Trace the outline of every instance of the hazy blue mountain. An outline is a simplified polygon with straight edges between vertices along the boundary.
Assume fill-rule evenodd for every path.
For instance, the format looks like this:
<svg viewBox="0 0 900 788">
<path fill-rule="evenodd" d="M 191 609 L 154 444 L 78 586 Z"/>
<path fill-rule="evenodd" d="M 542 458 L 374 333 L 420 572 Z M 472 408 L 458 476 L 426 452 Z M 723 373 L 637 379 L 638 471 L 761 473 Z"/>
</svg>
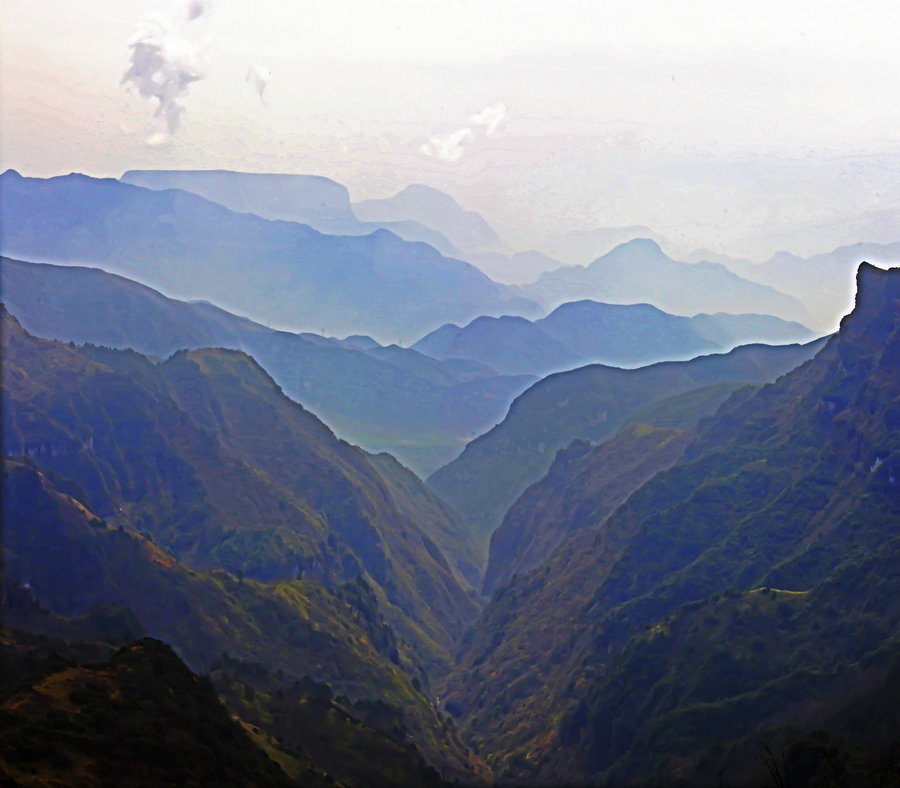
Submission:
<svg viewBox="0 0 900 788">
<path fill-rule="evenodd" d="M 439 359 L 467 359 L 481 362 L 507 374 L 531 374 L 540 375 L 548 372 L 577 366 L 580 354 L 565 345 L 531 321 L 521 317 L 505 316 L 499 318 L 479 317 L 463 328 L 452 324 L 446 325 L 432 332 L 414 344 L 411 348 Z"/>
<path fill-rule="evenodd" d="M 900 242 L 887 244 L 860 243 L 839 247 L 833 251 L 804 258 L 788 252 L 778 252 L 765 262 L 758 264 L 749 263 L 733 269 L 746 278 L 776 287 L 781 291 L 793 295 L 804 304 L 815 323 L 833 331 L 842 316 L 847 313 L 853 304 L 854 280 L 858 266 L 864 260 L 877 265 L 882 265 L 900 262 Z"/>
<path fill-rule="evenodd" d="M 458 257 L 459 253 L 440 233 L 414 221 L 390 222 L 361 222 L 352 211 L 348 189 L 342 184 L 322 176 L 269 173 L 249 173 L 220 170 L 132 170 L 124 173 L 119 181 L 153 190 L 178 189 L 198 195 L 236 212 L 254 214 L 266 219 L 290 221 L 308 225 L 321 232 L 336 235 L 361 235 L 370 234 L 381 228 L 390 230 L 403 239 L 428 243 L 443 254 Z"/>
<path fill-rule="evenodd" d="M 532 250 L 510 254 L 505 254 L 498 252 L 469 253 L 465 255 L 465 259 L 473 264 L 495 281 L 507 284 L 523 284 L 535 281 L 541 273 L 554 270 L 562 266 L 561 262 L 538 251 Z"/>
<path fill-rule="evenodd" d="M 540 250 L 552 258 L 560 260 L 566 266 L 586 265 L 609 252 L 616 247 L 636 239 L 652 239 L 663 244 L 663 239 L 641 224 L 622 227 L 598 228 L 591 230 L 571 231 L 551 238 L 540 245 Z"/>
<path fill-rule="evenodd" d="M 577 438 L 599 443 L 615 432 L 635 411 L 673 395 L 723 382 L 761 383 L 771 381 L 812 357 L 826 342 L 822 339 L 803 345 L 774 346 L 752 345 L 739 347 L 726 354 L 705 355 L 688 361 L 663 362 L 635 369 L 592 365 L 552 375 L 538 382 L 514 400 L 504 421 L 468 444 L 459 457 L 433 474 L 426 482 L 462 516 L 485 545 L 511 504 L 530 485 L 545 475 L 557 451 Z"/>
<path fill-rule="evenodd" d="M 343 437 L 370 450 L 390 452 L 423 476 L 458 455 L 465 442 L 502 419 L 512 399 L 533 381 L 533 377 L 498 376 L 495 371 L 472 361 L 441 361 L 396 346 L 382 347 L 370 338 L 352 337 L 342 342 L 315 335 L 275 331 L 206 303 L 188 303 L 170 299 L 147 287 L 100 269 L 29 263 L 2 258 L 0 262 L 0 288 L 8 308 L 27 330 L 40 337 L 132 349 L 164 359 L 182 348 L 219 347 L 244 350 L 255 357 L 287 394 L 323 419 Z"/>
<path fill-rule="evenodd" d="M 426 244 L 405 242 L 386 230 L 358 237 L 324 235 L 302 224 L 265 220 L 254 215 L 234 213 L 213 202 L 179 190 L 154 191 L 111 180 L 72 175 L 48 179 L 23 178 L 11 170 L 0 176 L 3 221 L 2 252 L 8 256 L 45 262 L 94 264 L 159 288 L 174 298 L 206 298 L 232 311 L 285 328 L 335 334 L 365 333 L 380 341 L 412 338 L 448 321 L 470 320 L 477 316 L 534 309 L 527 300 L 516 297 L 469 264 L 442 256 Z"/>
<path fill-rule="evenodd" d="M 829 254 L 837 248 L 855 245 L 861 241 L 878 245 L 893 245 L 900 237 L 900 210 L 895 207 L 856 213 L 841 211 L 824 221 L 817 220 L 804 224 L 789 223 L 786 227 L 771 226 L 767 223 L 761 225 L 753 232 L 742 240 L 742 245 L 746 248 L 761 250 L 756 253 L 757 259 L 773 250 L 788 250 L 801 257 L 810 257 Z"/>
<path fill-rule="evenodd" d="M 449 195 L 434 188 L 419 184 L 411 184 L 390 198 L 365 200 L 353 204 L 353 211 L 362 221 L 375 222 L 416 221 L 439 232 L 464 253 L 504 251 L 505 245 L 485 220 L 478 213 L 465 210 Z"/>
<path fill-rule="evenodd" d="M 518 288 L 518 292 L 550 308 L 565 302 L 587 298 L 608 303 L 650 303 L 665 311 L 680 315 L 692 315 L 705 312 L 754 313 L 774 315 L 787 320 L 806 322 L 806 310 L 797 298 L 780 292 L 772 287 L 744 279 L 717 263 L 685 263 L 674 260 L 665 255 L 656 242 L 646 239 L 637 239 L 621 245 L 585 267 L 573 266 L 542 274 L 535 283 Z"/>
<path fill-rule="evenodd" d="M 754 265 L 753 261 L 746 258 L 736 258 L 723 253 L 714 251 L 704 247 L 701 247 L 690 252 L 679 256 L 683 262 L 694 263 L 707 262 L 720 263 L 730 270 L 740 275 L 745 276 L 748 268 Z"/>
<path fill-rule="evenodd" d="M 327 232 L 333 227 L 350 227 L 356 219 L 350 206 L 349 193 L 343 185 L 326 177 L 310 175 L 247 173 L 222 170 L 130 170 L 119 177 L 121 182 L 154 190 L 179 189 L 193 193 L 239 213 L 253 213 L 264 218 L 302 223 Z"/>
<path fill-rule="evenodd" d="M 592 363 L 631 367 L 663 360 L 682 360 L 706 353 L 730 349 L 739 344 L 761 342 L 781 344 L 812 339 L 813 334 L 803 326 L 766 315 L 699 315 L 689 318 L 672 315 L 647 304 L 620 305 L 584 300 L 561 305 L 545 318 L 534 321 L 519 317 L 480 317 L 464 327 L 446 324 L 415 343 L 412 348 L 439 359 L 458 358 L 481 362 L 507 374 L 534 374 L 540 376 Z"/>
<path fill-rule="evenodd" d="M 812 331 L 801 323 L 794 321 L 787 321 L 770 315 L 750 314 L 731 314 L 720 312 L 713 314 L 701 314 L 691 317 L 691 324 L 697 333 L 726 348 L 747 343 L 783 344 L 806 341 L 821 333 Z"/>
</svg>

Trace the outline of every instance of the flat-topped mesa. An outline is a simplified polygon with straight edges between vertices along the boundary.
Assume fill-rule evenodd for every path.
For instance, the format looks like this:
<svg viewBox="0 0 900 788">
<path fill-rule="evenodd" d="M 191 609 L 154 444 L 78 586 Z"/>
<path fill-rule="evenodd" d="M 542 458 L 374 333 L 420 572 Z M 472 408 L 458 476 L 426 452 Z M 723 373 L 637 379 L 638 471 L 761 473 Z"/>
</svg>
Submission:
<svg viewBox="0 0 900 788">
<path fill-rule="evenodd" d="M 253 213 L 267 219 L 292 221 L 315 225 L 323 223 L 328 227 L 332 224 L 352 223 L 356 220 L 351 208 L 348 190 L 344 185 L 322 176 L 298 174 L 252 173 L 221 170 L 132 170 L 124 173 L 120 180 L 125 183 L 155 190 L 181 189 L 218 203 L 231 210 L 244 213 Z"/>
</svg>

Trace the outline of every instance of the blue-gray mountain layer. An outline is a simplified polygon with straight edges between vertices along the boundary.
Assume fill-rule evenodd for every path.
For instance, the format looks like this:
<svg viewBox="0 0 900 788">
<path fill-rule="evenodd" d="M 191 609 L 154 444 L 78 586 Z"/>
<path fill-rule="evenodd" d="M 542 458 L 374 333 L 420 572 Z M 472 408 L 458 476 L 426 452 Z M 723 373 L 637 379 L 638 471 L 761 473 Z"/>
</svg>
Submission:
<svg viewBox="0 0 900 788">
<path fill-rule="evenodd" d="M 233 212 L 200 197 L 179 190 L 153 191 L 112 180 L 73 175 L 47 179 L 23 178 L 12 170 L 0 176 L 3 222 L 2 251 L 6 256 L 37 261 L 96 265 L 158 288 L 171 297 L 208 299 L 229 310 L 285 329 L 321 332 L 336 335 L 365 333 L 380 341 L 409 341 L 448 321 L 468 321 L 480 315 L 534 310 L 533 305 L 490 280 L 470 264 L 442 256 L 427 244 L 406 242 L 385 230 L 357 237 L 323 235 L 307 226 Z"/>
</svg>

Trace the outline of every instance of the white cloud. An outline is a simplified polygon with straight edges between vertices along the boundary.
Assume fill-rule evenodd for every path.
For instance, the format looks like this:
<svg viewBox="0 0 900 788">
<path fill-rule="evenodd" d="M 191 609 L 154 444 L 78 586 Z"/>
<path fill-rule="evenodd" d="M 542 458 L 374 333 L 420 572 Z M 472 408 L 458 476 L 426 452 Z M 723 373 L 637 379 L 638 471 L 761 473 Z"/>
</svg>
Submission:
<svg viewBox="0 0 900 788">
<path fill-rule="evenodd" d="M 507 109 L 505 105 L 500 103 L 485 107 L 478 113 L 470 115 L 468 119 L 471 125 L 446 134 L 433 136 L 424 144 L 420 146 L 419 152 L 424 155 L 436 158 L 449 163 L 457 162 L 463 157 L 466 151 L 466 147 L 480 136 L 495 137 L 506 119 Z"/>
<path fill-rule="evenodd" d="M 449 163 L 455 162 L 461 159 L 465 152 L 465 143 L 475 137 L 470 128 L 464 127 L 448 134 L 431 136 L 430 140 L 419 148 L 420 152 L 427 156 L 436 158 Z"/>
<path fill-rule="evenodd" d="M 180 101 L 187 95 L 190 84 L 203 78 L 202 53 L 207 44 L 207 40 L 197 40 L 192 37 L 198 25 L 197 21 L 206 11 L 206 6 L 199 0 L 193 0 L 186 9 L 184 21 L 179 24 L 160 12 L 146 15 L 140 19 L 138 31 L 128 44 L 131 50 L 130 67 L 123 76 L 120 83 L 133 87 L 143 98 L 154 99 L 160 102 L 155 115 L 165 120 L 166 133 L 169 137 L 178 131 L 184 108 Z M 160 136 L 153 135 L 152 140 Z"/>
<path fill-rule="evenodd" d="M 246 80 L 258 94 L 261 101 L 265 104 L 264 93 L 266 88 L 272 77 L 271 72 L 264 67 L 257 64 L 252 64 L 247 71 Z"/>
<path fill-rule="evenodd" d="M 159 147 L 167 144 L 171 142 L 172 138 L 170 134 L 163 132 L 156 132 L 144 141 L 149 147 Z"/>
<path fill-rule="evenodd" d="M 494 137 L 498 132 L 506 119 L 507 112 L 507 108 L 503 103 L 499 103 L 485 107 L 481 112 L 469 116 L 469 122 L 475 124 L 484 128 L 484 132 L 487 137 Z"/>
</svg>

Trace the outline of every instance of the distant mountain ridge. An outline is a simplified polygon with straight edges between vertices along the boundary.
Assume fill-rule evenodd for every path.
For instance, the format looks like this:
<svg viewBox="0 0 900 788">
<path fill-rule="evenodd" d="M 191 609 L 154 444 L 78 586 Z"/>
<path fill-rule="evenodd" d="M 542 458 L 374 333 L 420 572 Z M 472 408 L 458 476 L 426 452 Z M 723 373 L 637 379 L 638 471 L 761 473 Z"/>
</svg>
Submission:
<svg viewBox="0 0 900 788">
<path fill-rule="evenodd" d="M 560 260 L 563 266 L 585 266 L 621 245 L 637 239 L 650 239 L 665 246 L 664 240 L 645 225 L 630 225 L 622 227 L 602 227 L 591 230 L 574 230 L 548 239 L 539 246 L 540 250 L 553 258 Z"/>
<path fill-rule="evenodd" d="M 323 176 L 276 173 L 251 173 L 220 170 L 129 170 L 119 178 L 121 182 L 154 190 L 178 189 L 192 193 L 237 212 L 254 214 L 266 219 L 306 224 L 321 232 L 336 235 L 368 235 L 379 229 L 386 229 L 406 240 L 428 243 L 444 255 L 458 257 L 459 253 L 447 239 L 437 231 L 411 220 L 392 222 L 365 222 L 358 219 L 352 209 L 348 190 L 344 185 Z"/>
<path fill-rule="evenodd" d="M 365 333 L 385 342 L 417 336 L 449 320 L 470 320 L 478 315 L 537 310 L 534 305 L 492 281 L 470 264 L 442 256 L 426 244 L 406 242 L 386 230 L 359 237 L 324 235 L 302 224 L 262 219 L 251 214 L 234 213 L 217 204 L 180 190 L 154 191 L 108 179 L 96 179 L 76 174 L 47 179 L 24 178 L 11 170 L 0 176 L 4 230 L 0 251 L 6 256 L 43 262 L 96 265 L 161 289 L 171 296 L 186 299 L 204 298 L 251 318 L 294 330 L 326 331 L 335 335 Z"/>
<path fill-rule="evenodd" d="M 100 269 L 21 262 L 0 258 L 0 289 L 11 313 L 32 333 L 45 338 L 126 348 L 165 359 L 178 349 L 220 347 L 247 351 L 268 371 L 288 395 L 325 420 L 339 435 L 374 452 L 387 451 L 424 476 L 459 454 L 465 442 L 502 419 L 512 399 L 535 379 L 531 376 L 500 376 L 482 365 L 464 361 L 440 362 L 409 349 L 381 346 L 371 338 L 353 337 L 339 341 L 312 334 L 278 332 L 205 303 L 187 303 L 170 299 L 145 286 Z"/>
<path fill-rule="evenodd" d="M 853 306 L 857 270 L 860 263 L 865 260 L 880 266 L 900 263 L 900 241 L 886 244 L 858 243 L 840 247 L 828 252 L 806 258 L 787 252 L 778 252 L 765 262 L 756 264 L 743 261 L 732 261 L 726 265 L 748 279 L 776 287 L 802 301 L 818 325 L 835 327 L 839 321 Z"/>
<path fill-rule="evenodd" d="M 540 376 L 592 363 L 629 367 L 644 365 L 662 360 L 680 360 L 715 351 L 728 350 L 739 344 L 758 342 L 786 343 L 810 340 L 814 334 L 801 325 L 765 315 L 699 315 L 689 318 L 671 315 L 648 304 L 619 305 L 583 300 L 562 304 L 543 319 L 532 321 L 519 317 L 480 317 L 463 328 L 453 325 L 442 326 L 414 344 L 412 348 L 438 359 L 458 358 L 481 362 L 507 374 L 535 374 Z"/>
<path fill-rule="evenodd" d="M 518 287 L 518 292 L 550 309 L 564 302 L 588 298 L 602 302 L 627 304 L 647 302 L 669 313 L 688 316 L 697 314 L 722 312 L 767 314 L 808 325 L 806 309 L 797 298 L 780 292 L 770 286 L 744 279 L 718 263 L 682 263 L 665 255 L 657 243 L 648 239 L 635 239 L 619 246 L 586 266 L 564 267 L 541 275 L 536 282 Z"/>
<path fill-rule="evenodd" d="M 469 443 L 459 457 L 430 476 L 426 482 L 462 516 L 485 545 L 509 507 L 529 485 L 539 480 L 547 472 L 557 451 L 577 438 L 599 443 L 614 433 L 629 417 L 643 407 L 673 395 L 725 382 L 762 383 L 771 381 L 815 355 L 827 340 L 821 339 L 802 345 L 775 346 L 751 345 L 738 347 L 726 354 L 711 354 L 687 361 L 663 362 L 635 369 L 591 365 L 549 376 L 538 382 L 514 400 L 504 421 Z"/>
<path fill-rule="evenodd" d="M 362 220 L 372 222 L 416 221 L 439 232 L 464 253 L 505 251 L 505 245 L 496 233 L 477 212 L 464 210 L 455 199 L 438 189 L 420 184 L 411 184 L 389 198 L 364 200 L 353 204 L 353 211 Z"/>
</svg>

